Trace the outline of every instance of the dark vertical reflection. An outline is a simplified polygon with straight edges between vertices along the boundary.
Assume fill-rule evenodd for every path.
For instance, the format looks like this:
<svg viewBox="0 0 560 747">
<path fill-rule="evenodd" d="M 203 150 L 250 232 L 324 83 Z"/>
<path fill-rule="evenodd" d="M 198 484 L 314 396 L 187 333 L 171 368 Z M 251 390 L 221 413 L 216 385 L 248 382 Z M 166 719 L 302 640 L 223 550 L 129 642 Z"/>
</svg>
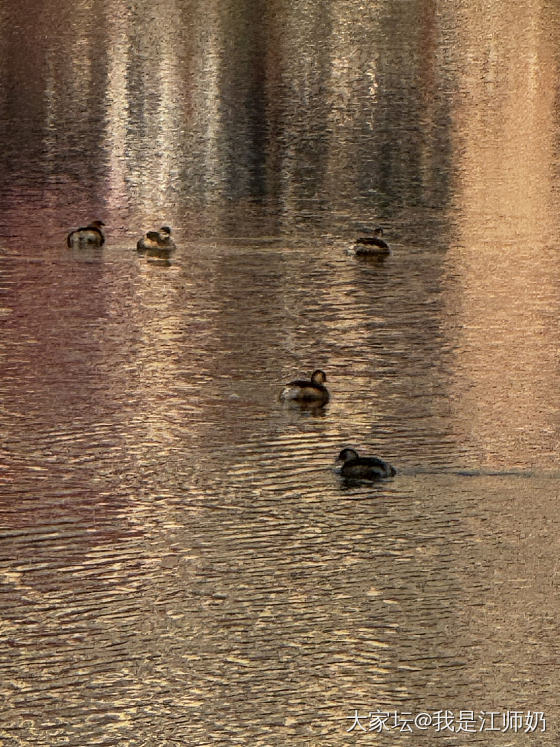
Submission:
<svg viewBox="0 0 560 747">
<path fill-rule="evenodd" d="M 4 195 L 18 204 L 18 216 L 27 210 L 28 235 L 41 223 L 43 241 L 55 236 L 55 222 L 72 224 L 77 213 L 84 219 L 107 212 L 115 241 L 128 223 L 145 225 L 163 214 L 168 222 L 183 224 L 188 231 L 216 231 L 217 216 L 221 233 L 254 233 L 263 224 L 269 232 L 293 232 L 299 225 L 338 233 L 337 216 L 344 213 L 359 223 L 399 214 L 404 206 L 432 206 L 446 203 L 449 162 L 449 126 L 445 47 L 441 47 L 441 20 L 434 2 L 361 4 L 260 2 L 193 2 L 152 6 L 123 0 L 84 2 L 70 6 L 49 1 L 40 10 L 30 9 L 33 26 L 19 24 L 12 8 L 5 21 L 16 28 L 3 43 L 3 124 L 21 122 L 16 131 L 4 132 L 7 141 Z M 32 173 L 35 193 L 31 203 L 15 188 Z M 36 215 L 39 193 L 50 210 L 48 220 Z M 40 34 L 44 27 L 56 29 L 56 34 Z"/>
<path fill-rule="evenodd" d="M 60 224 L 65 224 L 69 206 L 74 214 L 85 215 L 104 210 L 105 176 L 107 156 L 105 134 L 108 36 L 104 2 L 95 2 L 71 4 L 48 2 L 42 5 L 26 3 L 24 9 L 11 4 L 5 12 L 6 25 L 10 30 L 3 43 L 4 107 L 2 118 L 5 166 L 3 170 L 3 182 L 0 186 L 7 208 L 5 212 L 8 223 L 14 222 L 27 241 L 34 242 L 40 227 L 42 241 L 60 233 Z"/>
<path fill-rule="evenodd" d="M 267 3 L 262 0 L 245 0 L 241 2 L 229 2 L 220 4 L 220 21 L 224 36 L 223 62 L 219 77 L 219 86 L 222 93 L 221 97 L 222 116 L 227 125 L 224 129 L 221 149 L 225 157 L 228 174 L 224 186 L 227 195 L 234 199 L 247 196 L 259 199 L 267 193 L 264 174 L 266 160 L 267 134 L 266 111 L 267 107 L 266 74 L 265 63 L 268 40 Z"/>
<path fill-rule="evenodd" d="M 36 3 L 24 1 L 18 11 L 19 20 L 10 16 L 5 8 L 3 12 L 3 38 L 1 47 L 2 59 L 2 107 L 1 111 L 2 141 L 9 147 L 3 148 L 3 172 L 7 176 L 29 177 L 30 167 L 41 163 L 41 137 L 44 131 L 45 122 L 44 77 L 36 72 L 44 70 L 48 51 L 49 39 L 45 35 L 36 38 L 34 34 L 30 34 L 27 23 L 36 28 L 42 26 L 43 19 L 40 7 Z"/>
</svg>

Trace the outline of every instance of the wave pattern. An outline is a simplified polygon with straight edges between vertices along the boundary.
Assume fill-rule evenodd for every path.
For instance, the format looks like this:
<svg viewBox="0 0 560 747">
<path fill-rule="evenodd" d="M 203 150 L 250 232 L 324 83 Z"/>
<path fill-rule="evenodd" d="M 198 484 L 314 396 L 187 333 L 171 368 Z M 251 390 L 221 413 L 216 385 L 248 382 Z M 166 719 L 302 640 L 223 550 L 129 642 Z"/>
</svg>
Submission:
<svg viewBox="0 0 560 747">
<path fill-rule="evenodd" d="M 510 652 L 523 626 L 499 635 L 486 627 L 505 612 L 484 603 L 493 589 L 488 569 L 500 558 L 494 543 L 508 535 L 511 511 L 528 512 L 522 495 L 537 488 L 545 501 L 552 500 L 557 478 L 546 474 L 546 452 L 539 471 L 503 450 L 491 475 L 449 404 L 449 381 L 458 386 L 440 326 L 443 302 L 433 279 L 439 262 L 426 256 L 398 257 L 380 267 L 355 262 L 337 246 L 265 247 L 254 241 L 232 250 L 219 246 L 211 255 L 189 246 L 170 268 L 147 267 L 132 253 L 110 248 L 96 262 L 84 263 L 57 254 L 34 264 L 13 256 L 2 261 L 6 330 L 1 420 L 7 437 L 2 448 L 2 590 L 4 737 L 51 745 L 73 740 L 149 742 L 163 723 L 163 739 L 206 745 L 230 742 L 268 744 L 272 732 L 285 742 L 343 744 L 353 711 L 426 709 L 426 702 L 457 709 L 484 702 L 489 684 L 483 662 L 490 644 Z M 397 478 L 376 485 L 344 485 L 333 469 L 335 456 L 344 444 L 384 456 L 399 468 Z M 319 413 L 284 408 L 277 397 L 284 380 L 309 373 L 317 364 L 326 369 L 332 401 Z M 507 672 L 516 664 L 529 677 L 527 662 L 509 661 Z M 502 564 L 498 573 L 510 580 L 513 570 Z M 500 510 L 509 494 L 508 513 Z"/>
</svg>

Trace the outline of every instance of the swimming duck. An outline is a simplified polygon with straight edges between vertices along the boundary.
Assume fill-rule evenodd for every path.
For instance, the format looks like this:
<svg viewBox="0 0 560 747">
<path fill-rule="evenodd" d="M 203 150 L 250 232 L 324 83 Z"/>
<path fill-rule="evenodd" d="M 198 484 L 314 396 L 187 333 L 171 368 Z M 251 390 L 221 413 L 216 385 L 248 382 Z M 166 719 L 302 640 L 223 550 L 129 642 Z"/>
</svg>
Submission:
<svg viewBox="0 0 560 747">
<path fill-rule="evenodd" d="M 288 401 L 295 401 L 305 403 L 326 404 L 329 399 L 329 393 L 324 384 L 326 380 L 326 374 L 321 370 L 315 370 L 312 374 L 310 380 L 296 380 L 286 384 L 280 395 L 280 399 Z"/>
<path fill-rule="evenodd" d="M 355 253 L 360 256 L 381 256 L 391 254 L 390 246 L 380 237 L 383 235 L 383 229 L 379 227 L 373 231 L 373 236 L 360 237 L 356 240 Z"/>
<path fill-rule="evenodd" d="M 160 247 L 164 248 L 168 248 L 172 250 L 176 248 L 174 240 L 171 237 L 171 230 L 169 226 L 164 226 L 159 229 L 159 241 Z"/>
<path fill-rule="evenodd" d="M 137 251 L 141 252 L 145 251 L 149 248 L 158 248 L 159 234 L 157 231 L 148 231 L 146 235 L 141 239 L 137 243 Z"/>
<path fill-rule="evenodd" d="M 69 233 L 67 237 L 67 246 L 71 248 L 100 247 L 105 243 L 105 238 L 101 229 L 105 224 L 101 221 L 97 220 L 92 222 L 85 227 L 81 227 Z"/>
<path fill-rule="evenodd" d="M 148 231 L 145 237 L 144 237 L 137 242 L 137 251 L 142 252 L 152 250 L 162 250 L 160 249 L 171 251 L 175 249 L 175 244 L 171 236 L 171 229 L 167 226 L 162 226 L 159 231 Z"/>
<path fill-rule="evenodd" d="M 354 449 L 350 448 L 343 448 L 339 454 L 337 461 L 342 461 L 343 463 L 340 473 L 342 477 L 358 480 L 374 480 L 394 476 L 397 472 L 390 464 L 377 457 L 360 457 Z"/>
</svg>

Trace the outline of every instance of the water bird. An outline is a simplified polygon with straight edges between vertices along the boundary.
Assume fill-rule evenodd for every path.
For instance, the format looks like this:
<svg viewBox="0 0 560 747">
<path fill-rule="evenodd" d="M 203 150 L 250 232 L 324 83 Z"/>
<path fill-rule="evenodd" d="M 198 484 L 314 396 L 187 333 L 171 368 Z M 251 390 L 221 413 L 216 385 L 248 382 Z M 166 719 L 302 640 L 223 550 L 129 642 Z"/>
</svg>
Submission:
<svg viewBox="0 0 560 747">
<path fill-rule="evenodd" d="M 317 405 L 323 405 L 327 403 L 330 395 L 327 389 L 324 385 L 327 379 L 326 374 L 321 370 L 317 369 L 312 374 L 310 380 L 295 380 L 285 385 L 280 395 L 280 400 L 302 403 L 311 403 Z"/>
<path fill-rule="evenodd" d="M 340 472 L 341 476 L 348 479 L 361 480 L 375 480 L 390 477 L 395 475 L 396 471 L 390 464 L 379 458 L 374 456 L 370 457 L 360 457 L 354 449 L 350 448 L 345 448 L 340 451 L 337 461 L 343 462 Z"/>
<path fill-rule="evenodd" d="M 159 231 L 159 238 L 160 246 L 174 250 L 176 248 L 174 240 L 171 237 L 171 228 L 167 226 L 162 226 Z"/>
<path fill-rule="evenodd" d="M 105 225 L 102 221 L 96 220 L 85 226 L 74 230 L 69 233 L 67 237 L 67 247 L 72 248 L 100 247 L 104 244 L 105 238 L 101 228 Z"/>
<path fill-rule="evenodd" d="M 137 242 L 137 251 L 141 252 L 153 250 L 165 250 L 172 251 L 176 248 L 174 240 L 171 237 L 171 229 L 167 226 L 163 226 L 157 231 L 148 231 L 146 235 Z"/>
<path fill-rule="evenodd" d="M 389 245 L 381 238 L 383 235 L 383 230 L 381 227 L 377 227 L 373 232 L 373 236 L 360 237 L 356 240 L 354 250 L 356 255 L 361 256 L 382 256 L 389 255 L 391 252 Z"/>
<path fill-rule="evenodd" d="M 146 235 L 137 242 L 137 251 L 142 252 L 146 251 L 149 248 L 157 248 L 159 239 L 159 233 L 156 231 L 148 231 Z"/>
</svg>

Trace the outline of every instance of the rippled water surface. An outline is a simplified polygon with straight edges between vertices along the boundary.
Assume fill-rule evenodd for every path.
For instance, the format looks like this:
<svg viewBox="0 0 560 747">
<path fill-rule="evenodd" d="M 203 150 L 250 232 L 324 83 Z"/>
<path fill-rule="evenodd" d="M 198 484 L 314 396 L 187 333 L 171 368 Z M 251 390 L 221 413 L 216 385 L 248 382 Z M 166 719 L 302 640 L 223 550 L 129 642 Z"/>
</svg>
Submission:
<svg viewBox="0 0 560 747">
<path fill-rule="evenodd" d="M 560 11 L 547 0 L 323 2 L 199 1 L 148 3 L 120 0 L 30 2 L 0 4 L 0 129 L 3 147 L 0 187 L 0 371 L 0 575 L 0 742 L 7 745 L 266 745 L 431 744 L 558 745 L 559 563 L 560 273 L 558 80 Z M 332 468 L 342 446 L 385 457 L 399 470 L 394 478 L 374 484 L 344 484 Z M 331 400 L 323 410 L 300 411 L 277 401 L 282 384 L 320 367 L 327 372 Z M 134 250 L 139 236 L 163 224 L 171 224 L 178 247 L 169 264 L 153 264 Z M 362 260 L 347 253 L 355 237 L 382 224 L 393 254 L 382 260 Z M 106 223 L 107 244 L 100 250 L 69 251 L 65 233 L 98 217 Z M 391 714 L 381 734 L 372 714 Z M 405 725 L 422 712 L 432 720 Z"/>
</svg>

